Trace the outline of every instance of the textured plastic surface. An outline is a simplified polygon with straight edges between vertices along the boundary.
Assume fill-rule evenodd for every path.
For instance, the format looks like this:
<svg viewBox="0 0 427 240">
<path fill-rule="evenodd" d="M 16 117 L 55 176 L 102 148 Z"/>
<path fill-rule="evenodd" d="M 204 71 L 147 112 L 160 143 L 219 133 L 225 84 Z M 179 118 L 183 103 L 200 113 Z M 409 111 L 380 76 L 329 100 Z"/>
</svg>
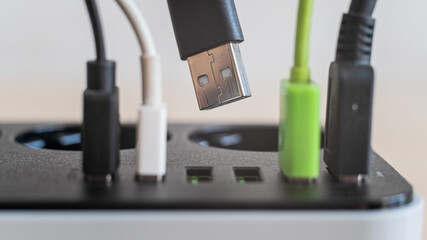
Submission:
<svg viewBox="0 0 427 240">
<path fill-rule="evenodd" d="M 233 210 L 221 211 L 205 211 L 201 210 L 189 211 L 141 211 L 137 210 L 129 211 L 88 210 L 60 211 L 30 211 L 26 210 L 14 211 L 0 211 L 0 238 L 17 240 L 38 238 L 39 239 L 59 239 L 64 240 L 89 239 L 117 240 L 126 235 L 126 239 L 143 239 L 162 240 L 166 239 L 185 240 L 192 238 L 198 238 L 206 240 L 231 239 L 257 240 L 266 238 L 273 239 L 326 240 L 421 240 L 422 226 L 423 202 L 417 194 L 410 204 L 400 207 L 388 209 L 364 210 L 329 210 L 315 211 L 305 210 L 297 211 L 287 210 L 265 211 L 261 210 L 237 211 Z"/>
<path fill-rule="evenodd" d="M 240 42 L 244 40 L 242 32 L 233 0 L 168 0 L 168 4 L 176 39 L 181 59 L 184 60 L 193 55 L 230 42 Z"/>
<path fill-rule="evenodd" d="M 360 16 L 349 14 L 344 14 L 342 20 L 338 42 L 337 50 L 336 55 L 336 61 L 352 61 L 358 63 L 369 64 L 371 56 L 373 37 L 374 33 L 375 21 L 373 18 L 365 16 Z"/>
<path fill-rule="evenodd" d="M 335 182 L 321 161 L 320 174 L 315 184 L 307 185 L 290 183 L 284 180 L 277 162 L 278 156 L 277 152 L 247 151 L 204 146 L 188 140 L 190 135 L 203 132 L 218 133 L 218 137 L 222 136 L 221 142 L 229 146 L 244 141 L 253 144 L 266 141 L 273 143 L 272 139 L 277 139 L 277 134 L 265 135 L 261 138 L 255 134 L 238 135 L 243 131 L 252 132 L 252 126 L 214 126 L 192 125 L 169 125 L 168 130 L 170 137 L 167 148 L 167 156 L 168 162 L 165 180 L 160 184 L 139 183 L 135 181 L 136 153 L 134 149 L 121 150 L 121 164 L 115 181 L 109 185 L 84 182 L 81 170 L 81 152 L 30 148 L 14 141 L 18 135 L 31 131 L 40 133 L 48 130 L 61 129 L 61 125 L 40 126 L 36 125 L 4 124 L 0 126 L 0 154 L 1 158 L 0 179 L 0 208 L 5 209 L 186 209 L 361 209 L 391 208 L 406 204 L 412 200 L 412 186 L 377 154 L 372 153 L 372 166 L 371 173 L 361 185 Z M 192 185 L 187 178 L 186 167 L 212 166 L 212 181 Z M 262 181 L 242 184 L 237 182 L 233 167 L 258 167 Z M 274 126 L 257 126 L 256 129 L 270 129 Z"/>
<path fill-rule="evenodd" d="M 293 178 L 307 178 L 312 179 L 317 177 L 319 173 L 319 157 L 321 133 L 319 115 L 320 88 L 312 83 L 293 83 L 286 80 L 282 80 L 281 85 L 281 97 L 280 101 L 281 107 L 279 138 L 279 164 L 286 177 Z"/>
</svg>

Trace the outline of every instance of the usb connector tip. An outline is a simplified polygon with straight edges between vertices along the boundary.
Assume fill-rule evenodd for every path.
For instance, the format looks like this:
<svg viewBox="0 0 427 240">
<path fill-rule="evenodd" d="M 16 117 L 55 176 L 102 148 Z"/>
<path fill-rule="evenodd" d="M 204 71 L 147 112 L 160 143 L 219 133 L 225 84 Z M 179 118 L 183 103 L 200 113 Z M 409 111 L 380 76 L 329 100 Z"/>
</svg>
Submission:
<svg viewBox="0 0 427 240">
<path fill-rule="evenodd" d="M 195 90 L 200 110 L 207 110 L 251 96 L 250 90 L 243 63 L 238 44 L 236 43 L 228 43 L 218 47 L 202 52 L 187 58 L 190 69 Z"/>
</svg>

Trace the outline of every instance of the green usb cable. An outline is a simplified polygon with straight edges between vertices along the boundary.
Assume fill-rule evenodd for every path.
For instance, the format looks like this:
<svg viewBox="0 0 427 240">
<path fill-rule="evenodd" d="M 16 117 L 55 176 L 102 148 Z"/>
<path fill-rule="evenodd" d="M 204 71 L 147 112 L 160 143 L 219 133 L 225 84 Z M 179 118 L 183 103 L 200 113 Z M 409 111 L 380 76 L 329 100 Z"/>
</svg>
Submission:
<svg viewBox="0 0 427 240">
<path fill-rule="evenodd" d="M 295 48 L 294 65 L 291 70 L 290 80 L 281 80 L 280 114 L 279 133 L 279 164 L 283 173 L 288 179 L 297 180 L 312 180 L 318 177 L 319 173 L 319 156 L 321 135 L 321 131 L 319 119 L 319 110 L 320 88 L 311 82 L 308 64 L 309 38 L 310 33 L 311 17 L 313 6 L 313 0 L 300 0 L 299 4 Z"/>
</svg>

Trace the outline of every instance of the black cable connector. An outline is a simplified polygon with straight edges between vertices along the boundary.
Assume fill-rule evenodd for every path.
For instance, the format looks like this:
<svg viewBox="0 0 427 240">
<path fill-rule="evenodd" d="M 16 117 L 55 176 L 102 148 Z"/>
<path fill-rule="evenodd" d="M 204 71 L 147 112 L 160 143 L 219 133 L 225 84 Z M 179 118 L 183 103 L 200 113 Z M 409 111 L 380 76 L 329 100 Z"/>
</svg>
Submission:
<svg viewBox="0 0 427 240">
<path fill-rule="evenodd" d="M 375 20 L 371 17 L 376 1 L 366 0 L 353 0 L 350 9 L 349 13 L 343 15 L 336 54 L 336 59 L 330 66 L 325 134 L 324 159 L 330 173 L 341 181 L 359 181 L 363 175 L 369 174 L 370 168 L 371 144 L 371 127 L 374 81 L 374 71 L 370 63 Z"/>
<path fill-rule="evenodd" d="M 97 180 L 108 181 L 112 179 L 119 165 L 120 135 L 120 129 L 118 105 L 118 89 L 115 85 L 115 62 L 106 60 L 101 26 L 95 2 L 94 0 L 85 0 L 92 24 L 95 40 L 97 60 L 87 62 L 87 88 L 84 92 L 84 101 L 83 124 L 82 134 L 83 156 L 83 171 L 87 180 Z"/>
<path fill-rule="evenodd" d="M 251 95 L 238 44 L 244 40 L 242 32 L 233 0 L 167 0 L 181 59 L 188 61 L 199 106 L 201 110 L 214 108 L 229 103 L 251 96 Z"/>
</svg>

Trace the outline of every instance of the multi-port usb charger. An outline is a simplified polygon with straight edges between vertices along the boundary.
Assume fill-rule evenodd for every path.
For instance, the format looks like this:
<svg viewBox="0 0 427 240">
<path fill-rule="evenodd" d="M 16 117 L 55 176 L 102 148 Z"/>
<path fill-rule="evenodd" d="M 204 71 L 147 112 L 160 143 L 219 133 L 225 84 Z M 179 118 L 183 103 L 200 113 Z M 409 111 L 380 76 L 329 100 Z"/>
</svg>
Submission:
<svg viewBox="0 0 427 240">
<path fill-rule="evenodd" d="M 89 182 L 84 180 L 81 162 L 80 125 L 2 124 L 0 140 L 1 165 L 0 176 L 0 239 L 25 239 L 35 235 L 47 238 L 71 239 L 93 237 L 97 239 L 114 239 L 121 234 L 128 239 L 144 238 L 153 239 L 186 239 L 191 238 L 214 239 L 258 239 L 263 236 L 287 239 L 385 239 L 389 240 L 420 239 L 422 216 L 422 202 L 409 183 L 379 155 L 372 153 L 371 173 L 360 183 L 338 183 L 328 172 L 324 164 L 320 164 L 320 175 L 314 184 L 290 182 L 282 176 L 277 159 L 277 126 L 169 125 L 167 138 L 168 164 L 165 178 L 162 183 L 142 183 L 135 180 L 136 155 L 135 150 L 135 125 L 122 126 L 121 165 L 113 182 Z"/>
</svg>

